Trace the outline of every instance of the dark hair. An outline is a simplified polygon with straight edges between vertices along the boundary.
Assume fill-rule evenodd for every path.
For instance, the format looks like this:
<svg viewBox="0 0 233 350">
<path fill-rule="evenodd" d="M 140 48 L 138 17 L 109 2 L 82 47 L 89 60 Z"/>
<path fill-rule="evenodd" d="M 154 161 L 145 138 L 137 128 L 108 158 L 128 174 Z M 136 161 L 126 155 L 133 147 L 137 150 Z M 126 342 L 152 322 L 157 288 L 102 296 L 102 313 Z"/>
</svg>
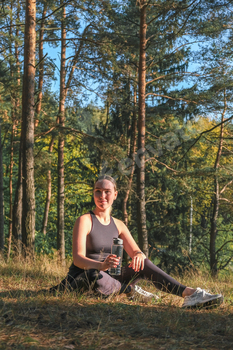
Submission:
<svg viewBox="0 0 233 350">
<path fill-rule="evenodd" d="M 114 186 L 114 190 L 117 191 L 117 185 L 115 179 L 109 175 L 105 175 L 107 174 L 99 176 L 97 180 L 95 182 L 96 185 L 97 182 L 103 180 L 107 180 L 111 182 Z M 95 187 L 95 186 L 94 184 L 94 189 Z"/>
</svg>

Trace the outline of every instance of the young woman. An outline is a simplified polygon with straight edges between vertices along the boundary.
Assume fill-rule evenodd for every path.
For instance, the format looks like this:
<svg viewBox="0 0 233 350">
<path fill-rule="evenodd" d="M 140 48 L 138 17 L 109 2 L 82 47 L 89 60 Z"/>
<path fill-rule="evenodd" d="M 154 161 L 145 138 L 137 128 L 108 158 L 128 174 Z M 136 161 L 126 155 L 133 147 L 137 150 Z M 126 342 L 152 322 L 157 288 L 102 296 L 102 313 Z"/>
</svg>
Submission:
<svg viewBox="0 0 233 350">
<path fill-rule="evenodd" d="M 154 295 L 144 291 L 137 287 L 136 283 L 141 279 L 147 279 L 152 281 L 156 288 L 162 291 L 177 295 L 184 298 L 183 307 L 188 307 L 205 306 L 211 304 L 220 304 L 223 300 L 222 294 L 212 295 L 199 288 L 195 289 L 181 284 L 156 266 L 145 256 L 138 246 L 124 223 L 110 215 L 112 205 L 117 197 L 117 191 L 115 179 L 107 175 L 102 175 L 96 182 L 94 188 L 94 194 L 95 210 L 81 216 L 76 220 L 73 231 L 73 262 L 69 270 L 68 275 L 56 289 L 62 286 L 71 289 L 81 288 L 86 285 L 91 286 L 102 295 L 106 296 L 116 293 L 125 293 L 129 296 L 133 296 L 136 292 L 148 298 Z M 114 238 L 120 237 L 123 241 L 124 249 L 132 259 L 130 264 L 122 268 L 122 272 L 120 276 L 110 276 L 109 269 L 117 266 L 119 259 L 115 255 L 111 254 L 111 246 Z"/>
</svg>

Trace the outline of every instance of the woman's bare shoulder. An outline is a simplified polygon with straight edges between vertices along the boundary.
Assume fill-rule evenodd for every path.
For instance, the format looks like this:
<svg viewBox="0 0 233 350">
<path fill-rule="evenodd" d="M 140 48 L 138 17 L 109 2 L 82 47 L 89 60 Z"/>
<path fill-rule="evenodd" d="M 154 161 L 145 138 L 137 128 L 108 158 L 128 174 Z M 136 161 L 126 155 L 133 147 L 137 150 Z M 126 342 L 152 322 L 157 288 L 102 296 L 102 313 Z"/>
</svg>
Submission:
<svg viewBox="0 0 233 350">
<path fill-rule="evenodd" d="M 76 219 L 75 225 L 76 227 L 79 226 L 84 227 L 88 230 L 86 231 L 90 231 L 92 224 L 91 214 L 89 213 L 85 213 L 87 214 L 84 214 L 80 216 Z"/>
<path fill-rule="evenodd" d="M 86 213 L 78 217 L 77 219 L 84 220 L 91 220 L 91 215 L 89 211 L 88 213 Z"/>
<path fill-rule="evenodd" d="M 126 227 L 126 226 L 123 221 L 120 220 L 116 218 L 112 217 L 114 221 L 114 222 L 116 225 L 118 229 L 119 233 L 120 234 Z"/>
</svg>

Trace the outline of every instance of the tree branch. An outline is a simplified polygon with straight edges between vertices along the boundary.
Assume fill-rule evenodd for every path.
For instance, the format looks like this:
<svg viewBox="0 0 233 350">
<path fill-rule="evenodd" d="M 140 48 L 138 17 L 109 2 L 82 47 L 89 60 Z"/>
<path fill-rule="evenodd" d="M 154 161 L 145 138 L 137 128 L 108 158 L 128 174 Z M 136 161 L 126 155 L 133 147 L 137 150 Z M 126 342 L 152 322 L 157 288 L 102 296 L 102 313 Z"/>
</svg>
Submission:
<svg viewBox="0 0 233 350">
<path fill-rule="evenodd" d="M 232 243 L 233 241 L 233 239 L 230 240 L 226 242 L 225 241 L 223 245 L 222 243 L 222 246 L 214 253 L 217 254 L 221 251 L 223 247 L 229 243 Z"/>
<path fill-rule="evenodd" d="M 229 200 L 225 198 L 219 198 L 219 200 L 225 201 L 231 204 L 233 204 L 233 202 L 232 202 Z"/>
<path fill-rule="evenodd" d="M 69 75 L 68 81 L 65 90 L 66 96 L 68 91 L 68 90 L 70 86 L 73 75 L 75 68 L 76 65 L 78 61 L 79 57 L 80 54 L 84 43 L 84 40 L 81 40 L 79 44 L 79 47 L 75 54 L 75 55 L 72 61 L 72 67 L 70 72 Z M 87 25 L 83 31 L 82 38 L 84 38 L 88 29 L 91 25 L 90 23 L 89 25 Z"/>
<path fill-rule="evenodd" d="M 147 162 L 153 159 L 154 160 L 158 163 L 164 166 L 169 170 L 176 173 L 181 173 L 181 172 L 169 167 L 169 166 L 162 162 L 158 161 L 155 157 L 152 157 L 148 159 L 144 162 Z"/>
<path fill-rule="evenodd" d="M 232 116 L 227 119 L 226 119 L 222 122 L 221 122 L 215 126 L 210 129 L 203 131 L 194 142 L 188 149 L 185 153 L 178 161 L 178 162 L 182 160 L 194 145 L 200 140 L 201 136 L 213 130 L 221 125 L 225 123 L 233 118 L 233 114 Z"/>
<path fill-rule="evenodd" d="M 48 18 L 61 9 L 68 4 L 74 0 L 67 0 L 69 1 L 65 2 L 60 6 L 53 11 L 49 14 L 37 20 L 36 23 L 38 23 L 43 20 L 47 18 Z"/>
<path fill-rule="evenodd" d="M 193 103 L 197 104 L 197 102 L 184 99 L 185 98 L 173 98 L 169 96 L 160 94 L 152 93 L 147 93 L 145 97 L 145 98 L 151 95 L 158 97 L 161 97 L 176 101 L 179 100 L 189 103 Z"/>
<path fill-rule="evenodd" d="M 69 127 L 59 126 L 58 124 L 57 128 L 64 130 L 70 131 L 77 134 L 87 137 L 98 140 L 98 139 L 102 141 L 106 141 L 100 136 L 96 136 L 90 135 L 76 129 Z"/>
<path fill-rule="evenodd" d="M 81 37 L 77 37 L 75 38 L 68 38 L 65 40 L 80 40 L 89 42 L 97 45 L 101 45 L 107 43 L 105 42 L 97 42 L 91 39 L 84 39 Z M 49 39 L 47 38 L 48 39 L 39 40 L 35 41 L 38 43 L 43 42 L 47 42 L 62 41 L 62 39 L 60 38 Z"/>
<path fill-rule="evenodd" d="M 233 254 L 227 261 L 225 264 L 219 266 L 219 270 L 221 270 L 225 268 L 230 262 L 233 258 Z"/>
<path fill-rule="evenodd" d="M 227 187 L 233 182 L 233 179 L 227 183 L 220 192 L 220 194 L 224 192 Z"/>
</svg>

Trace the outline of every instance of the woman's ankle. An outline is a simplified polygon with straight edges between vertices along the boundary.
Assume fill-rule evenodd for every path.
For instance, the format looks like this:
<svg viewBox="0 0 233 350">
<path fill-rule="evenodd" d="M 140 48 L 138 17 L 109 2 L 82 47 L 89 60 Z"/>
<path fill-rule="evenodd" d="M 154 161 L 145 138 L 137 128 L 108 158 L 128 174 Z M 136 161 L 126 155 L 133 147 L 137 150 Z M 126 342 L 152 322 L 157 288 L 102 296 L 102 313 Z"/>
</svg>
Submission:
<svg viewBox="0 0 233 350">
<path fill-rule="evenodd" d="M 187 296 L 191 296 L 196 290 L 196 289 L 188 287 L 186 287 L 182 294 L 182 296 L 183 298 Z"/>
</svg>

